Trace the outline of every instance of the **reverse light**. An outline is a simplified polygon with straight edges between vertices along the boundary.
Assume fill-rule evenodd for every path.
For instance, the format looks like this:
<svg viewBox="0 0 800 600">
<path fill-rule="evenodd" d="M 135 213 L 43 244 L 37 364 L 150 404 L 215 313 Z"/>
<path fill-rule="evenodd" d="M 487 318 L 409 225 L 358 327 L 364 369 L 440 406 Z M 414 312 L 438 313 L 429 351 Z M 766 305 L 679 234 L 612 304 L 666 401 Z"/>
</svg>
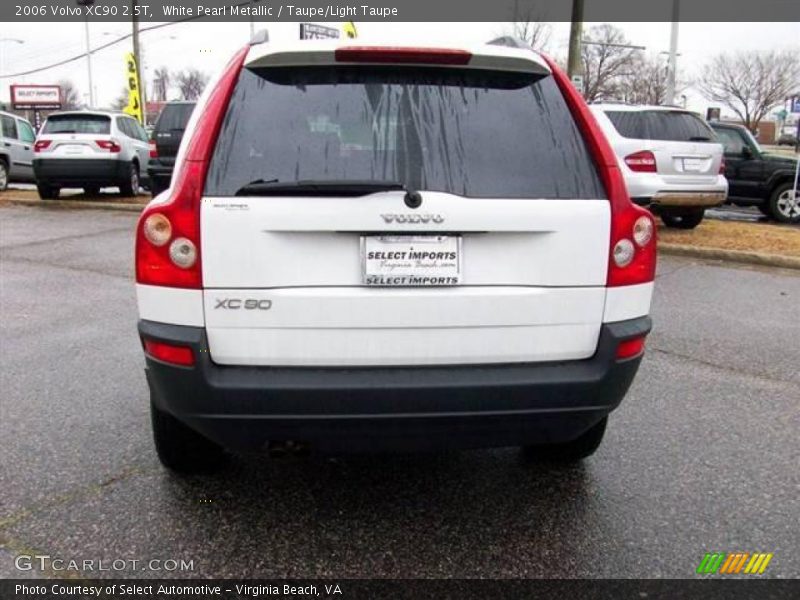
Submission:
<svg viewBox="0 0 800 600">
<path fill-rule="evenodd" d="M 186 238 L 180 237 L 172 242 L 169 249 L 170 258 L 175 265 L 181 268 L 186 269 L 190 268 L 195 264 L 197 257 L 197 252 L 196 247 L 192 241 Z"/>
<path fill-rule="evenodd" d="M 175 345 L 148 339 L 144 339 L 144 346 L 145 352 L 153 358 L 169 363 L 182 366 L 192 366 L 195 362 L 194 355 L 191 348 L 184 346 Z"/>
<path fill-rule="evenodd" d="M 158 158 L 158 152 L 156 143 L 154 140 L 150 140 L 149 143 L 149 158 Z"/>
<path fill-rule="evenodd" d="M 116 140 L 95 140 L 96 145 L 102 149 L 107 150 L 111 153 L 118 153 L 121 151 L 121 147 Z"/>
<path fill-rule="evenodd" d="M 640 354 L 644 351 L 645 341 L 646 337 L 644 336 L 622 341 L 617 348 L 616 359 L 625 359 L 634 357 Z"/>
<path fill-rule="evenodd" d="M 34 152 L 40 152 L 48 148 L 52 144 L 51 140 L 40 140 L 35 142 L 34 147 Z"/>
<path fill-rule="evenodd" d="M 348 46 L 340 48 L 335 51 L 335 60 L 339 62 L 370 63 L 430 64 L 449 65 L 467 65 L 472 57 L 472 53 L 462 50 L 419 47 L 420 48 L 367 46 Z"/>
<path fill-rule="evenodd" d="M 159 247 L 165 245 L 170 239 L 172 235 L 172 225 L 167 217 L 160 213 L 155 213 L 150 215 L 144 220 L 143 229 L 144 234 L 148 241 L 154 245 Z"/>
<path fill-rule="evenodd" d="M 640 151 L 625 157 L 624 160 L 625 164 L 634 172 L 657 172 L 655 155 L 649 151 Z"/>
<path fill-rule="evenodd" d="M 633 230 L 633 238 L 635 243 L 640 247 L 646 246 L 652 238 L 653 234 L 653 221 L 649 217 L 643 216 L 638 218 L 634 223 Z"/>
<path fill-rule="evenodd" d="M 634 243 L 627 239 L 620 239 L 615 245 L 613 251 L 613 261 L 617 267 L 627 267 L 633 260 L 635 253 Z"/>
</svg>

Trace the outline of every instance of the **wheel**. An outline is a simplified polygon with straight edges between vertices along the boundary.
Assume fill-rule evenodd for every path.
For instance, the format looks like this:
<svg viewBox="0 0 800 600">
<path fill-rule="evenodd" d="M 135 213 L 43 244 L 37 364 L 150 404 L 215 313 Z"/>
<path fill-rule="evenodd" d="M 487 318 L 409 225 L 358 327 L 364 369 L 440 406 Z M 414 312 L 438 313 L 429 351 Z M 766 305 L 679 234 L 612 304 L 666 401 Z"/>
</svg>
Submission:
<svg viewBox="0 0 800 600">
<path fill-rule="evenodd" d="M 153 179 L 151 183 L 151 193 L 153 197 L 157 196 L 168 188 L 168 186 L 164 184 Z"/>
<path fill-rule="evenodd" d="M 37 182 L 37 190 L 39 195 L 42 200 L 53 199 L 57 199 L 59 195 L 60 189 L 41 182 Z"/>
<path fill-rule="evenodd" d="M 668 227 L 688 230 L 697 227 L 704 218 L 704 209 L 688 209 L 681 211 L 674 211 L 662 209 L 660 216 L 663 223 Z"/>
<path fill-rule="evenodd" d="M 552 444 L 537 444 L 524 447 L 524 453 L 527 458 L 535 461 L 550 462 L 561 462 L 566 463 L 579 461 L 592 455 L 601 444 L 607 426 L 608 416 L 604 418 L 579 437 L 569 442 Z"/>
<path fill-rule="evenodd" d="M 800 223 L 800 192 L 794 190 L 794 186 L 793 182 L 786 182 L 776 186 L 770 197 L 769 205 L 772 216 L 778 221 L 784 223 Z"/>
<path fill-rule="evenodd" d="M 96 196 L 99 194 L 100 190 L 100 186 L 87 186 L 89 187 L 84 187 L 84 195 L 89 196 Z"/>
<path fill-rule="evenodd" d="M 764 216 L 772 218 L 772 212 L 768 203 L 761 203 L 763 204 L 756 205 L 756 207 Z"/>
<path fill-rule="evenodd" d="M 136 163 L 130 163 L 128 171 L 128 177 L 119 183 L 120 195 L 132 197 L 138 195 L 139 187 L 139 171 Z"/>
<path fill-rule="evenodd" d="M 0 160 L 0 191 L 5 191 L 7 188 L 9 179 L 8 166 L 4 160 Z"/>
<path fill-rule="evenodd" d="M 151 419 L 156 451 L 162 465 L 175 472 L 188 474 L 195 473 L 213 472 L 224 464 L 226 456 L 222 448 L 185 425 L 169 414 L 157 408 L 151 400 Z"/>
</svg>

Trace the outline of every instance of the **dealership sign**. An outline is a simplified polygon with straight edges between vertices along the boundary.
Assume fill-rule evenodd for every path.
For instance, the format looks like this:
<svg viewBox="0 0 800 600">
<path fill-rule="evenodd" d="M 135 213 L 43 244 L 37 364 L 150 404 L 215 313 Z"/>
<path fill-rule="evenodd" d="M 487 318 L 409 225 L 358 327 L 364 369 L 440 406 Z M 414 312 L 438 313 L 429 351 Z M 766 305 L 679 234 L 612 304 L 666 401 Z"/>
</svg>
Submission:
<svg viewBox="0 0 800 600">
<path fill-rule="evenodd" d="M 10 85 L 11 97 L 11 103 L 15 109 L 48 110 L 61 108 L 62 102 L 62 95 L 60 86 L 56 85 Z"/>
</svg>

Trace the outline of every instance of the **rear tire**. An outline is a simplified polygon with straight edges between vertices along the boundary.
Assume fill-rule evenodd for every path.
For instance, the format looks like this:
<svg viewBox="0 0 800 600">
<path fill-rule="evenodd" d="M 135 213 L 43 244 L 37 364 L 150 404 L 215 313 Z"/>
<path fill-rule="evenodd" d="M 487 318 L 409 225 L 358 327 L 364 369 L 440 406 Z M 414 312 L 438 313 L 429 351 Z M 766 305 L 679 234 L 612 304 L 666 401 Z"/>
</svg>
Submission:
<svg viewBox="0 0 800 600">
<path fill-rule="evenodd" d="M 90 186 L 84 188 L 84 195 L 87 196 L 96 196 L 98 195 L 100 191 L 100 187 L 98 186 Z"/>
<path fill-rule="evenodd" d="M 590 456 L 597 450 L 603 439 L 609 417 L 605 417 L 579 437 L 569 442 L 552 444 L 537 444 L 524 447 L 523 451 L 526 458 L 535 462 L 574 463 Z"/>
<path fill-rule="evenodd" d="M 139 177 L 139 171 L 136 163 L 132 162 L 129 166 L 126 179 L 120 182 L 119 185 L 120 194 L 123 196 L 133 197 L 138 195 L 140 182 Z"/>
<path fill-rule="evenodd" d="M 5 160 L 0 160 L 0 192 L 5 191 L 7 188 L 9 181 L 9 170 Z"/>
<path fill-rule="evenodd" d="M 793 192 L 794 186 L 793 182 L 786 182 L 776 186 L 770 197 L 769 206 L 772 216 L 778 221 L 782 223 L 800 223 L 800 190 L 795 195 L 794 201 L 791 197 Z"/>
<path fill-rule="evenodd" d="M 151 399 L 151 419 L 156 450 L 159 459 L 163 466 L 175 472 L 184 474 L 207 473 L 217 470 L 226 463 L 226 455 L 222 448 L 180 422 L 173 416 L 157 408 Z"/>
<path fill-rule="evenodd" d="M 151 195 L 154 197 L 160 194 L 169 187 L 164 184 L 153 179 L 151 183 Z"/>
<path fill-rule="evenodd" d="M 660 213 L 660 217 L 663 223 L 668 227 L 687 230 L 696 228 L 702 221 L 704 217 L 704 209 L 690 209 L 678 210 L 662 209 Z"/>
<path fill-rule="evenodd" d="M 37 182 L 37 190 L 40 197 L 43 200 L 57 199 L 59 195 L 60 189 L 56 187 L 51 186 L 45 183 Z"/>
</svg>

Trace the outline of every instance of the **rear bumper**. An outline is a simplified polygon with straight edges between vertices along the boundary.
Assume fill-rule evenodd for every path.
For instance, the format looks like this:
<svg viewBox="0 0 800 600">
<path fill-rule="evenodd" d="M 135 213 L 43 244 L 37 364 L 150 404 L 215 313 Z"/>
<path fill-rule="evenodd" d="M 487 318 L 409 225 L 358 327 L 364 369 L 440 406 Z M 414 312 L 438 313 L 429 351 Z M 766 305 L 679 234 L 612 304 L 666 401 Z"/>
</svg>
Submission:
<svg viewBox="0 0 800 600">
<path fill-rule="evenodd" d="M 78 187 L 85 185 L 116 185 L 119 181 L 128 178 L 128 164 L 123 161 L 114 159 L 34 159 L 33 164 L 34 171 L 37 181 L 53 185 L 74 185 Z"/>
<path fill-rule="evenodd" d="M 174 165 L 165 165 L 152 161 L 148 164 L 147 173 L 152 181 L 168 185 L 170 182 L 172 174 L 174 169 Z"/>
<path fill-rule="evenodd" d="M 596 355 L 588 360 L 552 363 L 426 367 L 311 368 L 218 366 L 210 360 L 203 328 L 169 325 L 147 321 L 138 322 L 141 337 L 192 347 L 196 362 L 193 367 L 174 366 L 146 356 L 146 374 L 154 404 L 223 446 L 238 449 L 260 449 L 269 441 L 301 441 L 327 451 L 410 450 L 461 447 L 496 447 L 571 440 L 582 434 L 620 404 L 637 370 L 642 356 L 619 361 L 614 358 L 618 342 L 648 333 L 652 324 L 649 317 L 603 325 Z"/>
<path fill-rule="evenodd" d="M 713 207 L 723 204 L 727 196 L 726 192 L 659 192 L 651 198 L 651 205 L 659 206 L 682 207 Z"/>
</svg>

